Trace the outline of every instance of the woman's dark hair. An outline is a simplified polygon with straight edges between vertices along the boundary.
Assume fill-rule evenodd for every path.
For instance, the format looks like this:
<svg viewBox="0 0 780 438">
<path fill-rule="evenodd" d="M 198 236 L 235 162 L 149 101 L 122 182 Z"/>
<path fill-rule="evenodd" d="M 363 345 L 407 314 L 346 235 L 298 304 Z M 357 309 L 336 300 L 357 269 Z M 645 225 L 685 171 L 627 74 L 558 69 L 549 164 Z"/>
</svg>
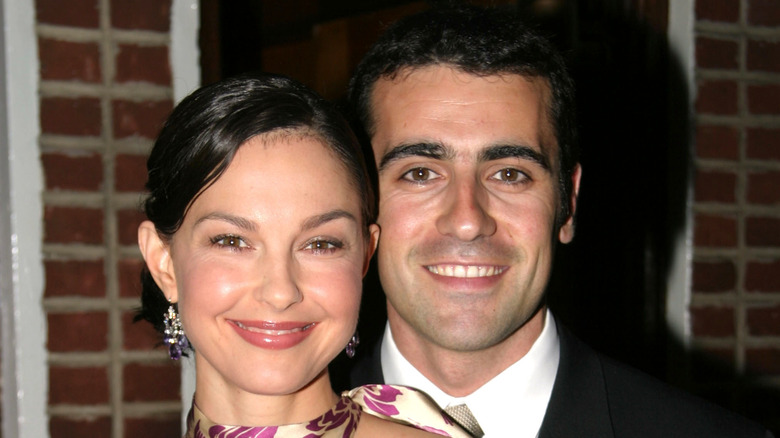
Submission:
<svg viewBox="0 0 780 438">
<path fill-rule="evenodd" d="M 200 88 L 181 101 L 173 111 L 164 125 L 147 161 L 148 179 L 146 186 L 148 196 L 143 205 L 144 212 L 162 238 L 169 240 L 180 227 L 189 208 L 199 195 L 219 178 L 228 167 L 240 146 L 255 136 L 276 132 L 315 137 L 344 165 L 349 180 L 360 196 L 363 232 L 368 239 L 368 225 L 375 221 L 376 202 L 360 146 L 348 124 L 335 107 L 303 85 L 287 77 L 269 74 L 256 73 L 242 75 Z M 148 320 L 160 333 L 164 331 L 163 314 L 170 305 L 145 266 L 141 274 L 142 288 L 142 306 L 135 320 Z"/>
<path fill-rule="evenodd" d="M 401 19 L 386 30 L 359 64 L 350 82 L 349 102 L 369 137 L 374 133 L 375 123 L 371 101 L 374 85 L 382 78 L 393 79 L 409 70 L 435 65 L 451 66 L 464 72 L 480 76 L 515 74 L 527 77 L 539 77 L 547 80 L 551 91 L 550 115 L 558 145 L 560 168 L 559 192 L 560 196 L 559 225 L 571 215 L 570 195 L 572 190 L 571 176 L 579 155 L 576 139 L 576 110 L 574 98 L 574 86 L 562 57 L 549 41 L 517 18 L 512 11 L 501 8 L 482 8 L 475 6 L 458 5 L 438 7 Z"/>
</svg>

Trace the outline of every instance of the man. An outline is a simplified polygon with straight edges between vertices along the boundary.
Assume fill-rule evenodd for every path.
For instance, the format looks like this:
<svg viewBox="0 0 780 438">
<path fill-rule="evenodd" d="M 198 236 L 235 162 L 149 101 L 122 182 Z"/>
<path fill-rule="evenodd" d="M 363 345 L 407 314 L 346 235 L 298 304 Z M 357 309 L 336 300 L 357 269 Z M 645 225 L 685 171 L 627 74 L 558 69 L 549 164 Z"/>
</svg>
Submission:
<svg viewBox="0 0 780 438">
<path fill-rule="evenodd" d="M 378 222 L 382 231 L 377 257 L 380 280 L 387 297 L 388 323 L 380 346 L 366 354 L 351 373 L 352 384 L 384 382 L 418 387 L 447 409 L 466 404 L 467 410 L 451 414 L 460 422 L 468 422 L 472 413 L 486 437 L 517 436 L 764 436 L 767 431 L 734 415 L 672 389 L 594 352 L 557 324 L 544 303 L 556 242 L 569 243 L 574 235 L 574 216 L 581 172 L 577 157 L 572 84 L 561 58 L 545 40 L 502 11 L 470 8 L 429 11 L 403 20 L 388 29 L 359 65 L 350 86 L 350 96 L 372 146 L 378 171 L 380 201 Z"/>
</svg>

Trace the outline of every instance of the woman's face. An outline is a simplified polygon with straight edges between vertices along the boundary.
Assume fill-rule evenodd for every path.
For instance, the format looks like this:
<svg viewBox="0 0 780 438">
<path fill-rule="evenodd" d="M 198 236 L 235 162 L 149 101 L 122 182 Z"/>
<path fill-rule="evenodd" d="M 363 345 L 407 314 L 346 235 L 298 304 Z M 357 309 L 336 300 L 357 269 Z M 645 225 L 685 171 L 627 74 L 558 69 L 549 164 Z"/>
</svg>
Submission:
<svg viewBox="0 0 780 438">
<path fill-rule="evenodd" d="M 328 364 L 345 346 L 356 328 L 361 292 L 361 282 L 378 233 L 373 225 L 371 242 L 366 242 L 361 223 L 361 201 L 342 164 L 317 139 L 294 135 L 256 137 L 242 145 L 224 174 L 195 200 L 171 243 L 170 251 L 180 312 L 185 332 L 195 348 L 198 384 L 219 385 L 229 389 L 258 394 L 288 394 L 298 390 L 321 374 Z"/>
</svg>

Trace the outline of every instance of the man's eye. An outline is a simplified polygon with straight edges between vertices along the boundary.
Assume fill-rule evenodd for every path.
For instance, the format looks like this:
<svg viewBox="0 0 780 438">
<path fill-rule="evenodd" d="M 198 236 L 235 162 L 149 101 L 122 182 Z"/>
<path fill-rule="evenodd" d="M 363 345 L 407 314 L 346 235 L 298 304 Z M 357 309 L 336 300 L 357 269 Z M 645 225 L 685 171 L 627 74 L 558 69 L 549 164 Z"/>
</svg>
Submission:
<svg viewBox="0 0 780 438">
<path fill-rule="evenodd" d="M 226 247 L 233 249 L 242 249 L 248 247 L 247 243 L 243 239 L 237 236 L 231 235 L 221 235 L 223 236 L 218 236 L 212 239 L 212 243 L 219 246 Z"/>
<path fill-rule="evenodd" d="M 420 167 L 409 170 L 403 175 L 403 179 L 410 181 L 418 182 L 422 182 L 430 180 L 435 178 L 439 175 L 429 169 Z"/>
<path fill-rule="evenodd" d="M 520 182 L 529 178 L 524 173 L 519 170 L 512 168 L 506 168 L 500 170 L 493 175 L 492 178 L 505 182 L 509 183 Z"/>
</svg>

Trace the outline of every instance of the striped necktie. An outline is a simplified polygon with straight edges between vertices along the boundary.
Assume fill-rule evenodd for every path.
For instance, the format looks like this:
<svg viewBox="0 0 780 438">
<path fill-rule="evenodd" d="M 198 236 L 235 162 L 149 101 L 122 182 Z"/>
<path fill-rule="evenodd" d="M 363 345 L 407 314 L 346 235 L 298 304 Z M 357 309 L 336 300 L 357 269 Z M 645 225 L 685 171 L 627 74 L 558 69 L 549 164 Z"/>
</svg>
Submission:
<svg viewBox="0 0 780 438">
<path fill-rule="evenodd" d="M 445 408 L 445 412 L 456 422 L 463 427 L 476 438 L 480 438 L 485 435 L 476 419 L 468 407 L 464 404 L 458 404 L 460 405 L 449 406 Z"/>
</svg>

